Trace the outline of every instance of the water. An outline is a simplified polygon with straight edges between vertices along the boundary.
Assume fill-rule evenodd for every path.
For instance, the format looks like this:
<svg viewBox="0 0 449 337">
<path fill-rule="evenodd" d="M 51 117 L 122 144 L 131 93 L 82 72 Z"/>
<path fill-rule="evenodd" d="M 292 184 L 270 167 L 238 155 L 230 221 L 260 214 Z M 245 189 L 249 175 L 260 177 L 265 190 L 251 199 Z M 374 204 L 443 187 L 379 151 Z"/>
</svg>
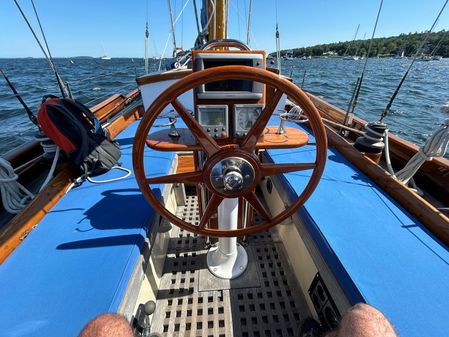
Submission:
<svg viewBox="0 0 449 337">
<path fill-rule="evenodd" d="M 445 119 L 449 118 L 449 114 L 440 112 L 440 107 L 449 101 L 449 58 L 439 61 L 417 62 L 402 88 L 390 113 L 385 120 L 393 132 L 410 141 L 422 145 L 436 127 Z M 135 77 L 143 72 L 143 61 L 139 59 L 120 59 L 104 60 L 87 58 L 83 59 L 75 58 L 72 64 L 69 59 L 56 59 L 56 64 L 64 80 L 69 82 L 73 93 L 77 99 L 90 106 L 98 103 L 112 94 L 119 92 L 125 94 L 136 87 Z M 303 88 L 346 110 L 354 84 L 363 66 L 363 60 L 353 61 L 328 58 L 329 59 L 291 60 L 283 61 L 283 73 L 292 76 L 296 84 L 302 84 L 304 70 L 307 71 Z M 356 114 L 367 121 L 378 120 L 389 99 L 407 68 L 411 60 L 395 59 L 369 59 Z M 45 59 L 0 59 L 0 66 L 14 83 L 16 88 L 33 111 L 37 111 L 42 96 L 48 93 L 59 94 L 54 78 Z M 0 155 L 24 142 L 34 138 L 37 128 L 32 124 L 4 81 L 0 80 Z M 150 70 L 154 72 L 157 68 L 157 61 L 150 62 Z"/>
<path fill-rule="evenodd" d="M 449 101 L 449 59 L 444 59 L 440 61 L 415 62 L 413 69 L 409 74 L 393 104 L 392 109 L 389 114 L 384 120 L 393 132 L 401 137 L 421 146 L 442 121 L 449 118 L 449 114 L 440 112 L 440 107 Z M 354 84 L 362 69 L 364 60 L 353 60 L 329 59 L 320 59 L 284 61 L 283 73 L 292 75 L 296 84 L 301 85 L 304 71 L 307 71 L 303 88 L 321 97 L 330 103 L 346 110 L 353 91 Z M 369 59 L 356 109 L 356 115 L 368 121 L 378 120 L 411 61 L 406 59 Z"/>
</svg>

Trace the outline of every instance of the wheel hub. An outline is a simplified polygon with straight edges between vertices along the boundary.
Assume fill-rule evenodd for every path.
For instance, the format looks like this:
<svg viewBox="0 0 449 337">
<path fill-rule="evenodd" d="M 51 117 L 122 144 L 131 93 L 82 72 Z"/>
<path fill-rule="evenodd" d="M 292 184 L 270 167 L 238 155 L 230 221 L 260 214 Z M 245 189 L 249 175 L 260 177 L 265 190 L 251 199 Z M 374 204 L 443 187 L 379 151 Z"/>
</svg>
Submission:
<svg viewBox="0 0 449 337">
<path fill-rule="evenodd" d="M 237 193 L 246 191 L 252 184 L 255 178 L 255 171 L 252 165 L 245 159 L 238 157 L 229 157 L 217 162 L 213 167 L 210 174 L 210 180 L 214 188 L 215 189 L 222 194 L 231 196 Z"/>
</svg>

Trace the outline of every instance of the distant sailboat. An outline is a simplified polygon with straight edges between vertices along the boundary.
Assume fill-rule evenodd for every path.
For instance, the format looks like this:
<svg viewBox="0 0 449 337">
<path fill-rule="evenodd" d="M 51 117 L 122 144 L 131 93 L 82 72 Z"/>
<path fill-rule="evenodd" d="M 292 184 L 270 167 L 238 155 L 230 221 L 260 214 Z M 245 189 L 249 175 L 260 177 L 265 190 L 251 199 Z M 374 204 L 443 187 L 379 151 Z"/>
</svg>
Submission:
<svg viewBox="0 0 449 337">
<path fill-rule="evenodd" d="M 401 59 L 405 58 L 405 53 L 403 49 L 401 55 L 397 55 L 393 58 L 397 59 Z"/>
<path fill-rule="evenodd" d="M 439 55 L 436 54 L 436 53 L 439 49 L 442 42 L 446 36 L 448 34 L 444 34 L 441 39 L 440 39 L 435 47 L 432 51 L 430 55 L 430 60 L 436 60 L 438 61 L 442 59 L 443 57 Z"/>
<path fill-rule="evenodd" d="M 289 50 L 285 52 L 284 59 L 286 60 L 293 60 L 294 58 L 293 50 Z"/>
<path fill-rule="evenodd" d="M 103 51 L 103 56 L 100 57 L 100 59 L 105 60 L 111 60 L 111 58 L 112 57 L 108 56 L 107 55 L 103 42 L 101 42 Z"/>
<path fill-rule="evenodd" d="M 449 113 L 449 101 L 445 103 L 440 109 L 441 112 L 445 113 Z"/>
<path fill-rule="evenodd" d="M 361 58 L 357 56 L 357 53 L 359 48 L 357 48 L 355 55 L 348 55 L 348 53 L 350 50 L 351 45 L 354 43 L 357 37 L 360 26 L 360 24 L 358 24 L 357 28 L 354 35 L 353 39 L 349 44 L 343 56 L 343 60 L 358 60 Z"/>
</svg>

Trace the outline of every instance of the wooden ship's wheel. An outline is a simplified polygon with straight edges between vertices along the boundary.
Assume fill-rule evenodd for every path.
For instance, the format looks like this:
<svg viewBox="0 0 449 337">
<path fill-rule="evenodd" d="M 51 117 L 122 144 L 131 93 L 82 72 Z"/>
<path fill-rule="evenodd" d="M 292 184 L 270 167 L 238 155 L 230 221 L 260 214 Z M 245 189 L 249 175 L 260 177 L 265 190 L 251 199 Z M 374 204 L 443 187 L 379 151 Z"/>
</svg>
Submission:
<svg viewBox="0 0 449 337">
<path fill-rule="evenodd" d="M 317 185 L 322 174 L 326 160 L 327 142 L 325 130 L 315 106 L 297 86 L 269 71 L 243 66 L 222 66 L 196 72 L 178 81 L 161 93 L 146 112 L 137 130 L 133 151 L 133 161 L 136 179 L 143 194 L 155 210 L 175 225 L 197 234 L 215 237 L 230 237 L 251 235 L 268 229 L 281 222 L 299 209 L 309 197 Z M 178 99 L 180 95 L 203 84 L 228 79 L 248 80 L 263 83 L 275 90 L 262 112 L 246 136 L 238 143 L 231 139 L 227 142 L 220 144 L 205 131 L 197 121 Z M 272 143 L 264 142 L 262 137 L 273 111 L 284 93 L 301 107 L 308 119 L 316 141 L 316 161 L 308 163 L 294 163 L 282 164 L 262 163 L 254 151 L 268 147 L 274 147 Z M 152 135 L 147 135 L 156 119 L 168 104 L 171 104 L 185 123 L 196 141 L 183 143 L 182 138 L 172 144 L 165 144 L 164 150 L 199 150 L 205 152 L 206 158 L 202 170 L 156 177 L 148 177 L 145 172 L 143 161 L 144 149 L 147 144 L 157 148 L 157 144 L 164 146 L 158 139 L 152 140 Z M 199 225 L 194 225 L 182 220 L 165 208 L 149 186 L 155 184 L 205 184 L 211 196 L 203 212 L 200 216 Z M 269 214 L 256 194 L 255 189 L 263 177 L 308 169 L 313 169 L 310 179 L 301 194 L 285 210 L 273 217 Z M 226 199 L 245 200 L 260 214 L 262 221 L 259 225 L 252 224 L 244 228 L 228 229 L 208 227 L 209 220 L 215 213 L 219 205 Z M 288 138 L 289 132 L 295 141 L 276 144 L 276 148 L 297 147 L 307 144 L 308 138 L 307 134 L 291 127 L 283 136 Z"/>
<path fill-rule="evenodd" d="M 327 154 L 327 142 L 325 130 L 317 111 L 307 96 L 295 85 L 271 72 L 253 67 L 241 66 L 220 66 L 195 72 L 178 81 L 161 93 L 146 112 L 139 126 L 135 137 L 133 149 L 133 162 L 136 179 L 141 190 L 156 212 L 168 219 L 171 223 L 188 231 L 202 235 L 220 238 L 218 244 L 210 249 L 207 255 L 207 264 L 211 273 L 218 277 L 228 279 L 236 278 L 244 272 L 248 264 L 248 256 L 244 248 L 237 243 L 236 236 L 246 236 L 267 230 L 290 216 L 299 209 L 314 191 L 323 172 Z M 230 137 L 222 127 L 223 134 L 214 134 L 219 140 L 213 138 L 194 116 L 184 107 L 179 98 L 184 93 L 205 84 L 224 80 L 239 80 L 257 82 L 264 84 L 272 89 L 272 94 L 244 137 Z M 309 137 L 307 133 L 295 128 L 285 128 L 282 136 L 266 125 L 284 93 L 304 110 L 315 138 L 316 146 L 316 162 L 275 164 L 262 162 L 256 152 L 269 148 L 293 148 L 307 145 Z M 264 177 L 303 170 L 313 170 L 310 178 L 304 189 L 295 200 L 280 213 L 272 216 L 256 193 L 256 188 Z M 208 202 L 201 211 L 198 225 L 190 223 L 178 217 L 165 207 L 150 187 L 156 184 L 190 184 L 197 185 L 197 190 L 206 192 Z M 146 174 L 144 166 L 144 150 L 146 145 L 161 151 L 190 151 L 201 154 L 201 165 L 196 165 L 195 171 L 155 177 L 150 177 Z M 156 119 L 170 103 L 188 127 L 175 139 L 168 137 L 166 131 L 148 134 Z M 260 215 L 262 221 L 258 224 L 239 221 L 245 202 Z M 215 225 L 212 219 L 217 214 Z"/>
</svg>

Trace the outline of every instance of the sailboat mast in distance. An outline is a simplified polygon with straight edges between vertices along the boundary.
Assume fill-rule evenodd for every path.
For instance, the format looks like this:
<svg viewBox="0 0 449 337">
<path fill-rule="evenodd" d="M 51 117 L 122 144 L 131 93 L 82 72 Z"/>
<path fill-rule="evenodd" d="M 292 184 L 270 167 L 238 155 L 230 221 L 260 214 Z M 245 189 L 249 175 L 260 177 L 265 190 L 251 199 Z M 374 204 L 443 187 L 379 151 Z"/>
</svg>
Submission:
<svg viewBox="0 0 449 337">
<path fill-rule="evenodd" d="M 145 42 L 144 61 L 144 66 L 145 74 L 148 74 L 148 42 L 149 38 L 148 19 L 148 0 L 146 2 L 146 23 L 145 38 Z"/>
<path fill-rule="evenodd" d="M 104 44 L 102 41 L 101 43 L 103 51 L 103 56 L 100 57 L 100 59 L 105 60 L 109 60 L 112 58 L 108 56 L 105 49 Z"/>
<path fill-rule="evenodd" d="M 148 74 L 148 41 L 149 37 L 148 22 L 146 23 L 145 40 L 145 53 L 144 60 L 145 74 Z"/>
<path fill-rule="evenodd" d="M 276 14 L 276 49 L 277 61 L 277 65 L 279 72 L 280 75 L 281 73 L 281 64 L 280 45 L 280 36 L 278 28 L 278 17 L 277 0 L 276 0 L 275 4 Z"/>
<path fill-rule="evenodd" d="M 354 36 L 352 40 L 349 44 L 343 56 L 343 59 L 349 60 L 353 60 L 358 59 L 354 54 L 354 56 L 348 55 L 348 52 L 350 52 L 350 49 L 352 45 L 355 41 L 357 37 L 360 26 L 360 24 L 358 24 L 358 25 L 355 32 Z"/>
</svg>

